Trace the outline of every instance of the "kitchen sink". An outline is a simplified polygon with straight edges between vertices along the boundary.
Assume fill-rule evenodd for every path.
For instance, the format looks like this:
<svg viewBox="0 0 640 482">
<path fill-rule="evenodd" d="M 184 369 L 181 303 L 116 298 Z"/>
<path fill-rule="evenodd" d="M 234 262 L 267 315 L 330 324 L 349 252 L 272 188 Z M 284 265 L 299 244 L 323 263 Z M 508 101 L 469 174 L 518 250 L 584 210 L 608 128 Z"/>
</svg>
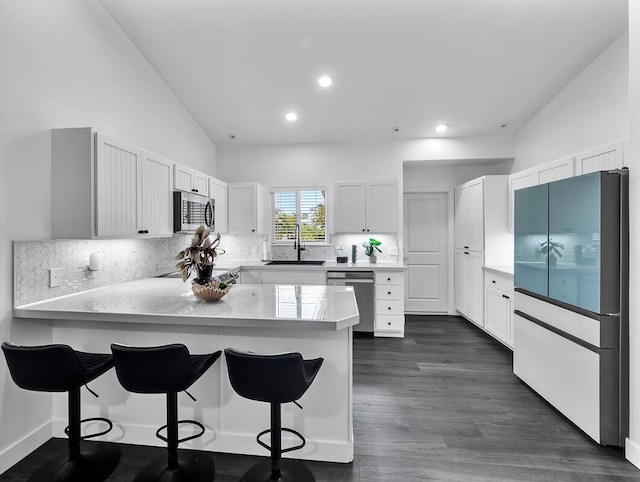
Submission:
<svg viewBox="0 0 640 482">
<path fill-rule="evenodd" d="M 323 266 L 325 263 L 325 261 L 319 260 L 299 260 L 301 261 L 295 260 L 271 260 L 273 261 L 266 262 L 265 265 L 291 265 L 314 266 Z"/>
</svg>

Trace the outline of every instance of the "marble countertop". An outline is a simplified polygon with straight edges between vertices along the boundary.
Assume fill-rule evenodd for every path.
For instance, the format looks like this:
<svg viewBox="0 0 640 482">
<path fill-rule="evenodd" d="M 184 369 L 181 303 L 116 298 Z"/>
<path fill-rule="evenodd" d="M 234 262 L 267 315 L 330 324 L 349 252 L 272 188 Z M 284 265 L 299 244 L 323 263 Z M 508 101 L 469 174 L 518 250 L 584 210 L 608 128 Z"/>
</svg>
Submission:
<svg viewBox="0 0 640 482">
<path fill-rule="evenodd" d="M 190 284 L 175 278 L 145 278 L 116 284 L 48 300 L 15 307 L 14 316 L 18 318 L 30 318 L 54 320 L 71 320 L 107 322 L 142 323 L 218 326 L 249 328 L 286 328 L 320 330 L 340 330 L 358 323 L 359 317 L 353 287 L 325 286 L 260 285 L 243 284 L 234 286 L 224 298 L 216 302 L 203 302 L 192 293 Z"/>
<path fill-rule="evenodd" d="M 489 272 L 496 274 L 505 276 L 513 279 L 514 271 L 514 265 L 509 265 L 507 266 L 483 266 L 484 271 Z"/>
<path fill-rule="evenodd" d="M 234 270 L 238 271 L 243 268 L 248 269 L 287 270 L 294 270 L 298 269 L 324 271 L 370 271 L 407 270 L 406 266 L 400 262 L 396 261 L 382 261 L 380 260 L 376 263 L 370 263 L 366 260 L 359 260 L 355 263 L 338 263 L 334 260 L 327 260 L 324 265 L 266 265 L 262 260 L 252 259 L 224 259 L 224 255 L 216 258 L 216 269 Z"/>
</svg>

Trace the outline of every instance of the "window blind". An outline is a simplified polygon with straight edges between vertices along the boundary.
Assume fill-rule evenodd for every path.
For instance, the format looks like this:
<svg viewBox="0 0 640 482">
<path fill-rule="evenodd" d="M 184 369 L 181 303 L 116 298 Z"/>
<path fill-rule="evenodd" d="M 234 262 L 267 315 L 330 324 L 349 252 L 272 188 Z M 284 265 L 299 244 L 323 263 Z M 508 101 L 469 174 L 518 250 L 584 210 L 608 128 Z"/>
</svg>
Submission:
<svg viewBox="0 0 640 482">
<path fill-rule="evenodd" d="M 272 192 L 272 242 L 294 242 L 296 224 L 300 224 L 301 238 L 302 242 L 324 242 L 326 238 L 326 191 L 318 189 L 298 189 L 294 190 L 277 190 Z"/>
</svg>

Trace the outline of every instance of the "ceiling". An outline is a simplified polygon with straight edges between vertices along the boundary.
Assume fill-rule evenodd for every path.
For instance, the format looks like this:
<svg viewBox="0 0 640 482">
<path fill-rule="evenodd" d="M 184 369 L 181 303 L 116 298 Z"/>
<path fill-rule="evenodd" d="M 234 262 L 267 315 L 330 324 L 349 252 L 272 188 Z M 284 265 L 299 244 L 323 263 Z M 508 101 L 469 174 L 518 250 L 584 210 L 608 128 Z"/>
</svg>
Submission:
<svg viewBox="0 0 640 482">
<path fill-rule="evenodd" d="M 100 0 L 102 4 L 215 143 L 299 143 L 514 134 L 627 28 L 627 0 Z M 335 84 L 324 90 L 316 82 L 321 73 L 332 75 Z M 435 125 L 446 122 L 451 128 L 443 134 L 434 133 Z M 296 111 L 299 120 L 290 123 L 283 118 L 288 111 Z"/>
</svg>

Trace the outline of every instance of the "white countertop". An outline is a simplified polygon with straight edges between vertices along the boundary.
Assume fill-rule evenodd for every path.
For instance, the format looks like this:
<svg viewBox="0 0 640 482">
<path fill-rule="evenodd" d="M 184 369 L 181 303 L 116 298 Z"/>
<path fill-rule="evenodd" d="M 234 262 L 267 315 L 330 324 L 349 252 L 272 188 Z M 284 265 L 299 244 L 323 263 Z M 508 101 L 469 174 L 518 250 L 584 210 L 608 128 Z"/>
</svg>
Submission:
<svg viewBox="0 0 640 482">
<path fill-rule="evenodd" d="M 238 271 L 243 268 L 248 269 L 287 270 L 307 270 L 330 271 L 376 271 L 399 270 L 407 270 L 406 266 L 400 262 L 396 261 L 379 261 L 376 263 L 370 263 L 366 260 L 358 260 L 355 264 L 350 262 L 346 263 L 338 263 L 334 260 L 327 260 L 324 265 L 265 265 L 265 262 L 255 259 L 224 259 L 224 255 L 216 258 L 215 269 L 233 270 Z"/>
<path fill-rule="evenodd" d="M 21 318 L 137 323 L 148 323 L 261 328 L 286 328 L 320 330 L 340 330 L 358 323 L 359 317 L 353 288 L 334 286 L 252 285 L 247 284 L 235 285 L 224 298 L 216 302 L 203 302 L 192 294 L 190 283 L 174 278 L 146 278 L 116 284 L 14 308 L 14 317 Z"/>
<path fill-rule="evenodd" d="M 513 279 L 514 271 L 514 265 L 510 265 L 506 266 L 483 266 L 484 271 L 492 272 L 496 274 L 505 276 L 509 278 Z"/>
</svg>

